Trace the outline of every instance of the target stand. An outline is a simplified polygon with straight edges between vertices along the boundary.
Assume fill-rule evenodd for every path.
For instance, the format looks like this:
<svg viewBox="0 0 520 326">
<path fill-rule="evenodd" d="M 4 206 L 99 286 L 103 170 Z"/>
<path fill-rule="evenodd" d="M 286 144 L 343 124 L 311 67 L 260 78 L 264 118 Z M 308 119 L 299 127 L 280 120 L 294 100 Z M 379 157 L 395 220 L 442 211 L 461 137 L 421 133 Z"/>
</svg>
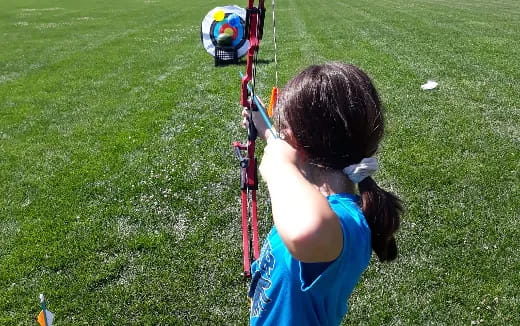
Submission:
<svg viewBox="0 0 520 326">
<path fill-rule="evenodd" d="M 238 53 L 236 48 L 232 46 L 221 46 L 217 45 L 216 47 L 215 45 L 215 57 L 214 55 L 215 62 L 215 66 L 221 66 L 229 64 L 237 64 L 239 61 Z"/>
</svg>

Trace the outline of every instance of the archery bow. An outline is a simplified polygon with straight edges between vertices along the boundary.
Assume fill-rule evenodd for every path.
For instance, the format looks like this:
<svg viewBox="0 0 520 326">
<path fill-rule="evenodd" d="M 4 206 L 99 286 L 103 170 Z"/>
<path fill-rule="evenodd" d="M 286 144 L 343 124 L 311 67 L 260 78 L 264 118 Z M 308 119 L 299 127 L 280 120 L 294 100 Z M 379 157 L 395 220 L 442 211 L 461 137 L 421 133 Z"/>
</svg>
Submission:
<svg viewBox="0 0 520 326">
<path fill-rule="evenodd" d="M 262 110 L 259 100 L 255 94 L 256 63 L 259 47 L 260 40 L 262 39 L 265 14 L 264 0 L 259 0 L 258 7 L 254 7 L 254 0 L 248 0 L 248 6 L 246 10 L 245 30 L 245 34 L 249 41 L 249 47 L 247 53 L 246 74 L 242 77 L 241 84 L 241 95 L 240 104 L 244 107 L 250 110 L 249 122 L 247 128 L 248 137 L 246 143 L 234 142 L 233 146 L 240 162 L 241 174 L 242 232 L 244 278 L 251 277 L 250 265 L 252 259 L 258 259 L 259 255 L 259 246 L 256 189 L 257 191 L 258 187 L 257 161 L 255 157 L 255 150 L 257 135 L 257 130 L 253 122 L 252 115 L 252 111 Z M 245 157 L 241 154 L 243 150 L 247 153 Z M 249 234 L 250 229 L 252 234 L 252 239 L 250 239 Z M 252 81 L 252 86 L 248 85 Z"/>
</svg>

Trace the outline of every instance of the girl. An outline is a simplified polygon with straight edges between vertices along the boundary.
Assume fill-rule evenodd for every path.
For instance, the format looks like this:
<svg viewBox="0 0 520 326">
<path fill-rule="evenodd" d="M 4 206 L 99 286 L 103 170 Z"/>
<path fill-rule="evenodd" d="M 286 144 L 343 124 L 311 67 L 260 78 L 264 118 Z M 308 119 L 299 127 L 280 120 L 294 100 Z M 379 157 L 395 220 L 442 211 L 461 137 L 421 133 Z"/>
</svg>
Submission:
<svg viewBox="0 0 520 326">
<path fill-rule="evenodd" d="M 291 80 L 282 92 L 276 109 L 275 120 L 282 139 L 271 139 L 265 124 L 255 112 L 252 117 L 260 135 L 268 140 L 259 170 L 270 192 L 274 225 L 263 246 L 260 258 L 252 264 L 252 281 L 249 292 L 252 303 L 250 318 L 251 325 L 339 325 L 346 313 L 348 299 L 368 264 L 373 249 L 380 261 L 389 261 L 397 258 L 397 248 L 394 234 L 399 227 L 400 201 L 393 195 L 381 189 L 371 177 L 378 167 L 376 159 L 372 157 L 376 152 L 384 130 L 383 113 L 378 95 L 369 77 L 355 66 L 338 63 L 331 63 L 307 68 Z M 244 116 L 249 116 L 250 112 L 244 111 Z"/>
</svg>

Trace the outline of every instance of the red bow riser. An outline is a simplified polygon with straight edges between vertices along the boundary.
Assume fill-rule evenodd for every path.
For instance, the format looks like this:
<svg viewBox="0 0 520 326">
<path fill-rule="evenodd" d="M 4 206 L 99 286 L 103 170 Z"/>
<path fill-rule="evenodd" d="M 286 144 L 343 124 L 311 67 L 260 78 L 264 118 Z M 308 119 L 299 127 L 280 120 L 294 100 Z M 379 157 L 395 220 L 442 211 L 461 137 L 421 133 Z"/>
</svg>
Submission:
<svg viewBox="0 0 520 326">
<path fill-rule="evenodd" d="M 241 217 L 242 219 L 243 265 L 244 270 L 243 275 L 247 278 L 251 277 L 250 265 L 252 260 L 258 259 L 259 255 L 259 243 L 256 190 L 258 190 L 258 180 L 257 161 L 255 157 L 255 148 L 257 136 L 257 130 L 250 115 L 247 128 L 248 134 L 248 138 L 246 143 L 234 142 L 233 146 L 240 162 L 240 179 L 242 212 Z M 254 7 L 254 0 L 249 0 L 247 10 L 246 8 L 245 34 L 249 41 L 249 46 L 247 54 L 246 74 L 242 77 L 241 86 L 241 93 L 240 104 L 251 111 L 257 111 L 259 103 L 254 93 L 254 87 L 249 87 L 249 84 L 252 80 L 254 86 L 255 71 L 255 64 L 260 42 L 262 38 L 265 12 L 264 0 L 259 0 L 258 7 Z M 243 152 L 247 153 L 245 157 L 241 154 Z"/>
</svg>

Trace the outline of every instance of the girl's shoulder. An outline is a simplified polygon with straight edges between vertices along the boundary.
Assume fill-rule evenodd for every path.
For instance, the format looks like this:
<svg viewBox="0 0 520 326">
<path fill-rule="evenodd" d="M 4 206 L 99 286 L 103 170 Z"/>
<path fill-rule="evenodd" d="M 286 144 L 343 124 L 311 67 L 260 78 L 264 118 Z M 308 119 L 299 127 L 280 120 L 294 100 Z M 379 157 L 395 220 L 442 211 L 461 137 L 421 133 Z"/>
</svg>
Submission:
<svg viewBox="0 0 520 326">
<path fill-rule="evenodd" d="M 343 230 L 345 243 L 344 246 L 349 244 L 352 240 L 359 240 L 359 238 L 370 238 L 370 229 L 360 206 L 360 201 L 361 199 L 359 195 L 347 193 L 338 193 L 327 196 L 327 199 L 331 208 L 338 217 Z"/>
<path fill-rule="evenodd" d="M 336 193 L 331 195 L 327 196 L 327 200 L 333 211 L 337 214 L 340 219 L 346 216 L 360 217 L 360 214 L 362 217 L 363 214 L 360 207 L 360 196 L 356 194 L 346 193 Z"/>
</svg>

